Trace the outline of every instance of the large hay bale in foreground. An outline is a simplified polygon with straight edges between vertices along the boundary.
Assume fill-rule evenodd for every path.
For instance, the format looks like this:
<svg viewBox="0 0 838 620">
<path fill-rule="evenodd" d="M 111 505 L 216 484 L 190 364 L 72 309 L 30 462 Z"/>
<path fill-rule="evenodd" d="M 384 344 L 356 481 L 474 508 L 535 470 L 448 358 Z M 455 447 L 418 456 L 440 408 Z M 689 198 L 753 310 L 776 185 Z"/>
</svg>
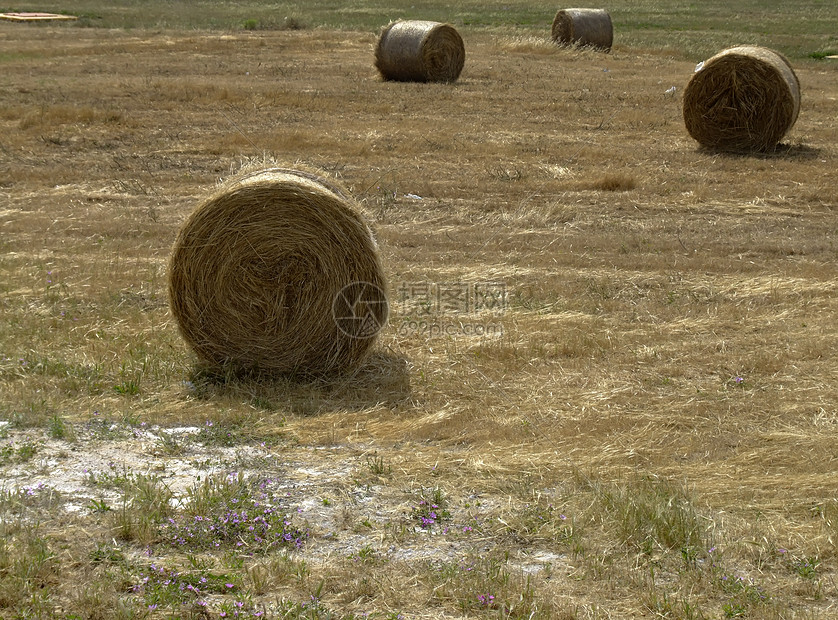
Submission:
<svg viewBox="0 0 838 620">
<path fill-rule="evenodd" d="M 741 46 L 723 50 L 700 65 L 685 88 L 683 103 L 683 117 L 689 134 L 703 146 L 724 151 L 768 151 L 774 149 L 796 120 L 800 109 L 800 86 L 798 78 L 787 59 L 777 52 L 757 46 Z"/>
<path fill-rule="evenodd" d="M 609 51 L 613 42 L 613 25 L 609 14 L 605 9 L 571 8 L 558 11 L 553 21 L 551 31 L 552 40 L 561 45 L 567 45 L 586 46 Z"/>
<path fill-rule="evenodd" d="M 458 78 L 465 63 L 465 48 L 461 36 L 452 25 L 430 21 L 409 20 L 392 22 L 382 30 L 375 51 L 375 65 L 384 80 L 430 82 L 455 82 Z"/>
<path fill-rule="evenodd" d="M 375 343 L 377 333 L 387 318 L 386 285 L 373 235 L 355 204 L 340 189 L 311 173 L 274 168 L 235 177 L 196 207 L 179 232 L 170 262 L 169 291 L 171 308 L 184 338 L 201 359 L 217 367 L 310 375 L 350 370 L 361 362 Z"/>
</svg>

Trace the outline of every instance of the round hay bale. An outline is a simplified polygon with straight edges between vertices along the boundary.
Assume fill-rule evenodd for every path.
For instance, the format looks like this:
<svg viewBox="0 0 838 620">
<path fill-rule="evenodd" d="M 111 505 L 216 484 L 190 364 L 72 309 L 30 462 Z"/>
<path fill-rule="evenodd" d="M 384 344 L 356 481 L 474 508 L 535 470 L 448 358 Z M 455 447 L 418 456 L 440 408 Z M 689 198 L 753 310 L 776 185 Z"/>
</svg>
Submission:
<svg viewBox="0 0 838 620">
<path fill-rule="evenodd" d="M 700 64 L 685 88 L 683 100 L 683 117 L 689 134 L 703 146 L 717 150 L 738 152 L 773 150 L 797 119 L 800 108 L 800 83 L 786 57 L 769 49 L 753 46 L 741 46 L 726 49 Z"/>
<path fill-rule="evenodd" d="M 197 206 L 179 231 L 170 261 L 169 278 L 170 305 L 182 336 L 201 359 L 216 367 L 306 375 L 320 375 L 353 369 L 367 356 L 388 316 L 385 283 L 376 242 L 357 206 L 339 188 L 306 171 L 273 168 L 236 176 Z"/>
<path fill-rule="evenodd" d="M 382 30 L 375 51 L 375 65 L 383 79 L 398 81 L 441 82 L 455 82 L 458 78 L 465 63 L 465 48 L 461 36 L 452 25 L 430 21 L 409 20 L 392 22 Z"/>
<path fill-rule="evenodd" d="M 606 51 L 610 51 L 613 41 L 613 31 L 612 22 L 609 14 L 605 9 L 571 8 L 558 11 L 553 21 L 551 32 L 552 40 L 561 45 L 588 46 Z"/>
</svg>

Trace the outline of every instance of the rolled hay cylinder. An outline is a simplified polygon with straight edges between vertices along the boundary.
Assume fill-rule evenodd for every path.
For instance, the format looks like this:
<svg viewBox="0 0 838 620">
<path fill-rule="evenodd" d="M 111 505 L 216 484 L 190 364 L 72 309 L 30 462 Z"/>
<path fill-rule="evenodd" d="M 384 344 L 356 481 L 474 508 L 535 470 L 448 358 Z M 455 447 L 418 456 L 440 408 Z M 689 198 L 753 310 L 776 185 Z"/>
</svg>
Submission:
<svg viewBox="0 0 838 620">
<path fill-rule="evenodd" d="M 351 370 L 361 363 L 372 348 L 388 314 L 386 286 L 376 242 L 358 206 L 339 188 L 310 172 L 273 168 L 235 176 L 197 206 L 179 231 L 169 263 L 169 294 L 171 309 L 183 338 L 199 357 L 213 367 L 284 374 L 321 375 Z"/>
<path fill-rule="evenodd" d="M 699 65 L 685 88 L 683 99 L 683 116 L 688 133 L 704 147 L 723 151 L 742 152 L 754 151 L 761 152 L 773 150 L 797 119 L 800 108 L 800 83 L 791 65 L 784 56 L 767 48 L 752 46 L 740 46 L 724 50 Z"/>
<path fill-rule="evenodd" d="M 383 79 L 397 81 L 438 82 L 455 82 L 458 78 L 465 63 L 465 49 L 463 41 L 457 30 L 451 25 L 431 21 L 405 20 L 391 23 L 382 30 L 375 49 L 375 65 Z"/>
<path fill-rule="evenodd" d="M 605 9 L 575 8 L 571 8 L 558 11 L 553 21 L 551 32 L 552 40 L 558 44 L 569 46 L 586 46 L 606 51 L 610 51 L 613 41 L 613 28 L 610 15 Z"/>
</svg>

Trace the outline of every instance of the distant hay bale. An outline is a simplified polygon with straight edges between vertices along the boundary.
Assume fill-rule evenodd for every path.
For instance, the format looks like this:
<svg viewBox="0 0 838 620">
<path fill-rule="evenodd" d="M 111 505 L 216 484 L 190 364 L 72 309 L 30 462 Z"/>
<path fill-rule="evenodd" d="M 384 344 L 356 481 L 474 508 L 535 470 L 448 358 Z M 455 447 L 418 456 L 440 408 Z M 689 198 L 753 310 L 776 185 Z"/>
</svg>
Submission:
<svg viewBox="0 0 838 620">
<path fill-rule="evenodd" d="M 610 51 L 613 41 L 613 27 L 609 13 L 603 9 L 571 8 L 558 11 L 553 21 L 551 32 L 552 40 L 561 45 L 586 46 L 606 51 Z"/>
<path fill-rule="evenodd" d="M 777 52 L 757 46 L 741 46 L 723 50 L 700 65 L 685 88 L 683 100 L 683 117 L 689 134 L 703 146 L 717 150 L 740 152 L 773 150 L 797 119 L 800 108 L 800 86 L 798 78 L 787 59 Z"/>
<path fill-rule="evenodd" d="M 452 25 L 430 21 L 409 20 L 392 22 L 382 30 L 375 51 L 375 65 L 384 80 L 430 82 L 455 82 L 458 78 L 465 63 L 465 48 L 461 36 Z"/>
<path fill-rule="evenodd" d="M 79 19 L 75 16 L 71 15 L 39 12 L 11 12 L 7 13 L 0 13 L 0 20 L 4 20 L 16 22 L 35 22 L 58 21 L 70 21 Z"/>
<path fill-rule="evenodd" d="M 372 348 L 378 331 L 387 319 L 386 287 L 375 241 L 357 206 L 341 190 L 312 173 L 278 167 L 236 176 L 198 205 L 179 231 L 170 261 L 169 278 L 170 305 L 182 336 L 201 359 L 213 366 L 291 374 L 316 375 L 345 371 L 358 366 Z"/>
</svg>

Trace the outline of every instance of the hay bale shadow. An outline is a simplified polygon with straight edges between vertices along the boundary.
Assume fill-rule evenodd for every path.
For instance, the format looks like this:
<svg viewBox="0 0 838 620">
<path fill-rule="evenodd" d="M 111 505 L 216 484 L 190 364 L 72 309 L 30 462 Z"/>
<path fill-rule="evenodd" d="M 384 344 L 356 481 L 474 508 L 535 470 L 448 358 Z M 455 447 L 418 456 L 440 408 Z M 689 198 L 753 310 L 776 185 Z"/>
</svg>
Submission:
<svg viewBox="0 0 838 620">
<path fill-rule="evenodd" d="M 408 359 L 391 351 L 375 351 L 359 366 L 350 372 L 320 376 L 281 374 L 250 369 L 212 366 L 197 362 L 184 385 L 188 397 L 203 400 L 229 400 L 243 402 L 267 412 L 285 412 L 297 415 L 315 415 L 336 411 L 360 411 L 378 406 L 394 408 L 413 402 Z"/>
<path fill-rule="evenodd" d="M 730 151 L 703 146 L 698 146 L 698 151 L 707 154 L 735 159 L 744 159 L 742 158 L 767 160 L 776 159 L 784 159 L 804 161 L 816 160 L 823 157 L 823 149 L 806 145 L 798 144 L 790 144 L 780 143 L 773 150 L 760 152 L 760 151 L 749 152 L 745 151 Z"/>
</svg>

